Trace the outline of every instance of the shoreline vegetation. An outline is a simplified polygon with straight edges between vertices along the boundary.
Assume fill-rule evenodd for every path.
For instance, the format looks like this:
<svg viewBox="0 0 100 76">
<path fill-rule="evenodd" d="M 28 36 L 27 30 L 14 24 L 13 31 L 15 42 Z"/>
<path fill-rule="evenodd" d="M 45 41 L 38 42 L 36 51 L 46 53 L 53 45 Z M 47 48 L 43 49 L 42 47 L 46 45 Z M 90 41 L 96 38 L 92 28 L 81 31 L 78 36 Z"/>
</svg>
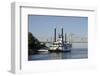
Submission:
<svg viewBox="0 0 100 76">
<path fill-rule="evenodd" d="M 39 50 L 44 48 L 48 48 L 47 47 L 44 43 L 42 43 L 34 36 L 33 36 L 31 32 L 28 32 L 28 55 L 33 55 L 39 53 L 38 49 Z"/>
</svg>

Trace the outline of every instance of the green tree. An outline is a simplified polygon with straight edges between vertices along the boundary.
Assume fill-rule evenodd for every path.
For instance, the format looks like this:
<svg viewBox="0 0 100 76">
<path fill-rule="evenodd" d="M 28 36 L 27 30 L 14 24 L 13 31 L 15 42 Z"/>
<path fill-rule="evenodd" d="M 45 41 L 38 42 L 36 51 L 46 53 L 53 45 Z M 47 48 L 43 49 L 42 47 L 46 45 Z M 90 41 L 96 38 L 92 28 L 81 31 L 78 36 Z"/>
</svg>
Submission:
<svg viewBox="0 0 100 76">
<path fill-rule="evenodd" d="M 41 42 L 34 36 L 33 36 L 31 32 L 28 32 L 28 46 L 29 54 L 33 54 L 38 52 L 39 49 L 46 47 L 45 44 L 41 44 Z"/>
<path fill-rule="evenodd" d="M 31 32 L 29 32 L 28 35 L 28 45 L 29 49 L 40 49 L 40 43 L 38 39 L 33 36 Z"/>
</svg>

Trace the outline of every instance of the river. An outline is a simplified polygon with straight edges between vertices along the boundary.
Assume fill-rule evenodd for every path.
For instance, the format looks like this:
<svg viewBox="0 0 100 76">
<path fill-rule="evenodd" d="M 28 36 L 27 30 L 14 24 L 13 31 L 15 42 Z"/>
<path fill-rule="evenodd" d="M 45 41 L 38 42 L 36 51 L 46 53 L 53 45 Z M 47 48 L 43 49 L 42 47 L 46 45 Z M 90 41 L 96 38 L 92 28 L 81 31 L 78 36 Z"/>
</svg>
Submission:
<svg viewBox="0 0 100 76">
<path fill-rule="evenodd" d="M 29 56 L 28 59 L 29 61 L 34 60 L 49 60 L 62 59 L 81 59 L 88 58 L 88 48 L 87 43 L 73 43 L 72 46 L 72 48 L 70 52 L 64 52 L 56 53 L 42 52 L 41 53 Z"/>
</svg>

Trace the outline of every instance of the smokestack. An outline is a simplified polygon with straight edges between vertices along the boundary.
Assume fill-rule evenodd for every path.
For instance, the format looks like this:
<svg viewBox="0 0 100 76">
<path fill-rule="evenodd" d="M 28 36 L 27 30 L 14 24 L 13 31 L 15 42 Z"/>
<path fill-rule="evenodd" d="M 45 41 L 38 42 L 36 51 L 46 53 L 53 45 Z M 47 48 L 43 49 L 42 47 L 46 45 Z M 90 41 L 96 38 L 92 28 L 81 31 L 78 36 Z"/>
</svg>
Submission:
<svg viewBox="0 0 100 76">
<path fill-rule="evenodd" d="M 61 32 L 62 40 L 62 45 L 63 43 L 63 28 L 61 28 Z"/>
<path fill-rule="evenodd" d="M 54 42 L 56 42 L 56 28 L 54 28 Z"/>
<path fill-rule="evenodd" d="M 65 32 L 65 44 L 67 41 L 67 34 Z"/>
</svg>

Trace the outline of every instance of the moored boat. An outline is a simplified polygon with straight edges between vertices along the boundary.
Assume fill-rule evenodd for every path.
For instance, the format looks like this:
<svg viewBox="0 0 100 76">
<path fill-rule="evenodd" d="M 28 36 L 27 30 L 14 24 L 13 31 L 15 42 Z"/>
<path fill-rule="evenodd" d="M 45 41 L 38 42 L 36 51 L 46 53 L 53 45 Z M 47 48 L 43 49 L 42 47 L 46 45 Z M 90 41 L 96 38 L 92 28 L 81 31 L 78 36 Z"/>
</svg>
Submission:
<svg viewBox="0 0 100 76">
<path fill-rule="evenodd" d="M 66 33 L 65 36 L 65 41 L 64 39 L 63 32 L 63 28 L 60 30 L 62 31 L 61 36 L 60 34 L 56 40 L 56 27 L 54 30 L 54 40 L 52 44 L 51 44 L 49 48 L 49 52 L 66 52 L 71 51 L 72 45 L 69 41 L 66 40 Z"/>
</svg>

